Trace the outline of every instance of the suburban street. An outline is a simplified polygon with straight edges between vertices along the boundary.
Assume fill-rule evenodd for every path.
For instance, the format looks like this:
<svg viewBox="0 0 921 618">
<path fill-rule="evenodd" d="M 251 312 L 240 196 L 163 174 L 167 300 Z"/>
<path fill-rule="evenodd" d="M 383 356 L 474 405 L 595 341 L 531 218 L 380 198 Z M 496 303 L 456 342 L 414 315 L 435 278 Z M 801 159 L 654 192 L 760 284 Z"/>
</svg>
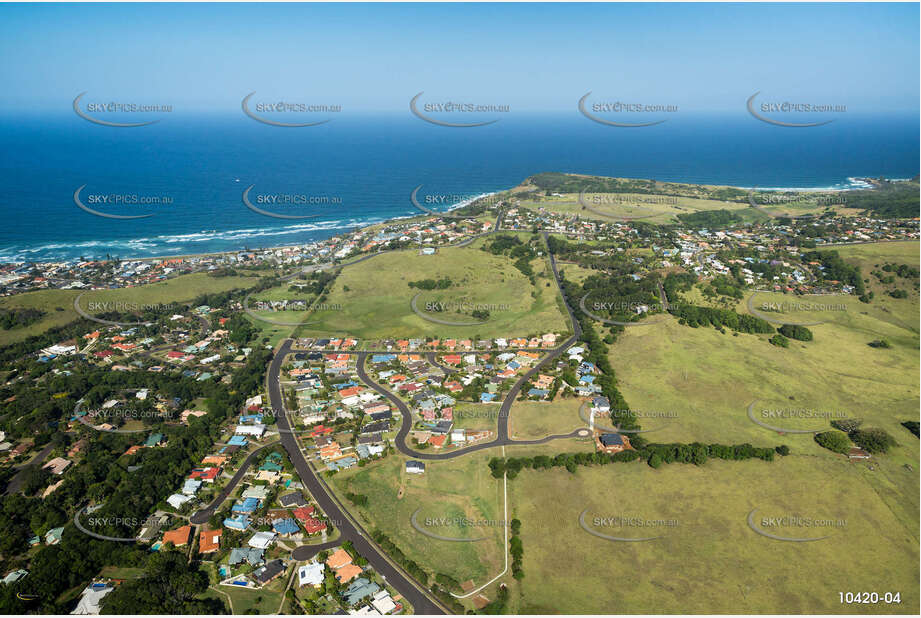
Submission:
<svg viewBox="0 0 921 618">
<path fill-rule="evenodd" d="M 514 440 L 509 438 L 508 424 L 511 410 L 524 384 L 540 371 L 544 365 L 560 356 L 582 336 L 582 328 L 563 292 L 556 262 L 552 253 L 548 253 L 553 274 L 568 313 L 574 334 L 560 345 L 553 349 L 517 380 L 502 402 L 498 415 L 497 436 L 494 440 L 445 453 L 427 453 L 414 450 L 405 442 L 413 426 L 412 413 L 408 406 L 393 393 L 370 378 L 365 369 L 365 359 L 373 352 L 365 351 L 357 352 L 357 374 L 365 384 L 386 398 L 401 412 L 402 422 L 396 438 L 396 448 L 406 455 L 422 460 L 444 460 L 451 459 L 477 451 L 509 445 L 528 445 L 541 444 L 560 439 L 588 436 L 587 429 L 578 429 L 568 434 L 553 435 L 533 440 Z M 425 356 L 431 364 L 443 370 L 450 369 L 436 362 L 437 353 L 431 352 Z M 544 233 L 545 244 L 548 234 Z"/>
<path fill-rule="evenodd" d="M 361 526 L 348 516 L 322 480 L 314 471 L 304 456 L 293 432 L 284 406 L 283 395 L 279 380 L 281 368 L 286 357 L 291 351 L 292 342 L 290 339 L 283 342 L 275 354 L 268 371 L 267 386 L 270 400 L 281 434 L 281 441 L 303 484 L 332 523 L 341 532 L 337 544 L 346 540 L 351 541 L 356 551 L 402 595 L 407 599 L 417 614 L 446 614 L 451 613 L 434 599 L 424 586 L 391 562 Z M 308 546 L 307 550 L 298 547 L 299 555 L 304 556 L 313 548 Z"/>
</svg>

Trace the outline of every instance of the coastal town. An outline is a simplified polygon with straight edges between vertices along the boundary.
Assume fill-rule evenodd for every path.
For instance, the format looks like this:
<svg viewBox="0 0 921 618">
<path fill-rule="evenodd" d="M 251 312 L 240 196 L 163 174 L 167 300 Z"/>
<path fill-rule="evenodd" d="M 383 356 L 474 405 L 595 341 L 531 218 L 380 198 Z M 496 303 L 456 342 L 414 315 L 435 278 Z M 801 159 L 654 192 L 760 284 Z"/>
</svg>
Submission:
<svg viewBox="0 0 921 618">
<path fill-rule="evenodd" d="M 438 462 L 504 448 L 573 443 L 588 451 L 544 456 L 534 468 L 642 460 L 657 468 L 668 445 L 651 444 L 616 386 L 607 349 L 630 326 L 648 324 L 671 312 L 682 325 L 699 319 L 695 305 L 708 304 L 713 326 L 743 332 L 774 332 L 754 309 L 739 326 L 726 317 L 754 293 L 872 299 L 859 273 L 822 251 L 860 243 L 918 242 L 917 221 L 829 215 L 820 220 L 780 219 L 722 227 L 663 227 L 627 221 L 608 222 L 523 206 L 511 198 L 491 200 L 467 218 L 425 217 L 385 224 L 305 245 L 204 256 L 4 265 L 3 292 L 10 299 L 48 289 L 73 291 L 80 323 L 34 337 L 8 353 L 1 408 L 0 454 L 9 504 L 37 504 L 40 515 L 29 518 L 13 508 L 2 515 L 12 538 L 0 552 L 6 589 L 31 590 L 42 575 L 36 566 L 45 549 L 96 542 L 124 546 L 127 553 L 82 573 L 66 598 L 72 614 L 97 614 L 146 575 L 127 565 L 142 555 L 179 556 L 204 579 L 199 594 L 233 612 L 375 615 L 481 612 L 504 606 L 506 587 L 455 577 L 406 557 L 401 530 L 368 525 L 375 498 L 354 488 L 364 472 L 397 476 L 399 496 L 435 480 Z M 341 273 L 383 255 L 404 255 L 422 264 L 452 250 L 503 255 L 507 247 L 535 263 L 547 260 L 548 286 L 558 289 L 567 318 L 559 327 L 476 335 L 490 313 L 475 313 L 465 335 L 438 310 L 406 302 L 405 315 L 422 319 L 436 335 L 372 337 L 302 334 L 294 328 L 328 299 Z M 133 290 L 193 277 L 243 277 L 250 287 L 202 294 L 188 302 L 80 304 L 83 294 Z M 775 448 L 712 444 L 702 457 L 774 460 Z M 912 284 L 917 288 L 917 270 L 889 262 L 873 272 L 875 285 Z M 493 477 L 507 484 L 524 460 L 494 456 L 489 462 Z M 272 340 L 262 328 L 294 313 L 298 319 L 283 338 Z M 455 284 L 447 279 L 408 281 L 421 295 Z M 876 463 L 869 451 L 849 445 L 846 460 Z M 523 572 L 513 543 L 508 545 L 517 578 Z M 515 267 L 537 287 L 533 269 L 518 262 Z M 16 319 L 43 320 L 25 311 Z"/>
</svg>

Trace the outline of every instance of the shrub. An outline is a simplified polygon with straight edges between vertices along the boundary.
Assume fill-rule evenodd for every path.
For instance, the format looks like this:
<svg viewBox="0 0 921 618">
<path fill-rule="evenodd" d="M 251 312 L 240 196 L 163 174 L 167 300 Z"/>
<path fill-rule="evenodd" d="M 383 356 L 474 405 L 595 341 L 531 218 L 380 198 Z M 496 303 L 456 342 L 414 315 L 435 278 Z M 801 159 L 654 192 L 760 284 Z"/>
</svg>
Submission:
<svg viewBox="0 0 921 618">
<path fill-rule="evenodd" d="M 784 336 L 780 334 L 776 334 L 770 338 L 769 341 L 771 344 L 779 347 L 788 348 L 789 346 L 789 340 Z"/>
<path fill-rule="evenodd" d="M 789 338 L 801 341 L 812 341 L 814 335 L 807 327 L 798 325 L 786 324 L 778 328 L 778 332 L 782 335 Z"/>
<path fill-rule="evenodd" d="M 851 438 L 858 446 L 871 453 L 886 453 L 890 447 L 897 444 L 894 438 L 884 430 L 879 428 L 867 428 L 865 429 L 858 429 L 851 434 Z"/>
<path fill-rule="evenodd" d="M 839 430 L 849 434 L 853 432 L 859 428 L 863 421 L 859 418 L 852 418 L 848 419 L 837 419 L 830 422 L 831 426 Z"/>
<path fill-rule="evenodd" d="M 834 452 L 843 454 L 847 453 L 851 446 L 851 443 L 846 433 L 838 431 L 827 431 L 815 435 L 814 440 L 821 446 Z"/>
</svg>

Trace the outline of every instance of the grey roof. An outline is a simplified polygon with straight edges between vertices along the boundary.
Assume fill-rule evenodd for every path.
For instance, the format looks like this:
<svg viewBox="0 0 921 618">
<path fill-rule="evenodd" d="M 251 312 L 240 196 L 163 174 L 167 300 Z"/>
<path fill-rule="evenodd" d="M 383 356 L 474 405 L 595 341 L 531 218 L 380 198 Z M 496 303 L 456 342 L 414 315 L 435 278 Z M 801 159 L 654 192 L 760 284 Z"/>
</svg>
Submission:
<svg viewBox="0 0 921 618">
<path fill-rule="evenodd" d="M 390 426 L 389 421 L 378 421 L 364 426 L 361 430 L 360 434 L 368 434 L 380 432 L 389 430 Z"/>
<path fill-rule="evenodd" d="M 284 506 L 298 506 L 306 504 L 306 502 L 303 496 L 298 490 L 294 492 L 290 493 L 279 497 L 279 503 Z"/>
<path fill-rule="evenodd" d="M 254 578 L 260 583 L 265 583 L 283 572 L 285 569 L 284 563 L 280 560 L 277 559 L 270 562 L 256 570 L 253 573 Z"/>
<path fill-rule="evenodd" d="M 260 564 L 264 561 L 263 556 L 263 550 L 249 547 L 244 547 L 240 548 L 233 548 L 229 556 L 228 561 L 229 565 L 235 565 L 245 561 L 251 565 L 256 566 Z"/>
<path fill-rule="evenodd" d="M 601 434 L 600 439 L 601 443 L 605 446 L 620 446 L 624 444 L 622 436 L 620 434 L 612 433 Z"/>
</svg>

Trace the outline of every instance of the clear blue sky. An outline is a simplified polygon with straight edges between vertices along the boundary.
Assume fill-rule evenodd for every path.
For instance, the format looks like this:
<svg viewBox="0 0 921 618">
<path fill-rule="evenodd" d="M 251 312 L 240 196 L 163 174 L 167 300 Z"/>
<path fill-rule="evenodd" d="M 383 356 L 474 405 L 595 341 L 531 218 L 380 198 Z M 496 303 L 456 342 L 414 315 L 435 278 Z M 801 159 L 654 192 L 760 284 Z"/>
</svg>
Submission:
<svg viewBox="0 0 921 618">
<path fill-rule="evenodd" d="M 68 107 L 76 94 L 87 90 L 93 98 L 169 103 L 177 107 L 238 111 L 240 99 L 248 93 L 338 104 L 351 111 L 406 111 L 409 98 L 423 89 L 428 96 L 510 105 L 515 111 L 572 110 L 579 97 L 590 89 L 601 98 L 680 105 L 687 111 L 735 109 L 756 91 L 846 105 L 853 111 L 919 110 L 919 4 L 606 4 L 454 4 L 292 5 L 288 4 L 4 5 L 0 6 L 0 111 Z"/>
</svg>

